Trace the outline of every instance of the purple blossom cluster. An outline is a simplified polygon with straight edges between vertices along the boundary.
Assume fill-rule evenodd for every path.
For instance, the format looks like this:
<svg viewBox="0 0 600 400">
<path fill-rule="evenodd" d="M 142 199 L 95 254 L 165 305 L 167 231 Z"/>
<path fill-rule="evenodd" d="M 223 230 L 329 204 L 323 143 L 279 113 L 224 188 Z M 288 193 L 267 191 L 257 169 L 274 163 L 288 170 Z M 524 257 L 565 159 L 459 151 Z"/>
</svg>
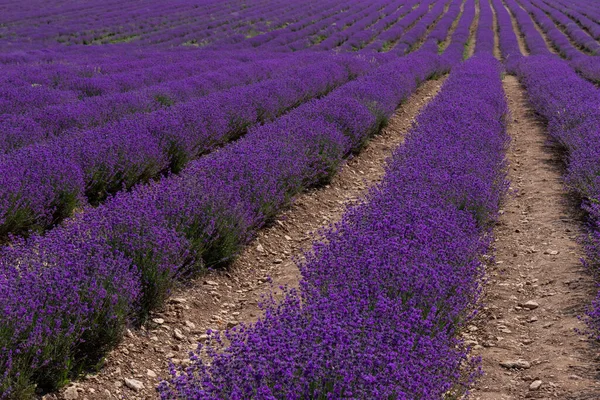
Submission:
<svg viewBox="0 0 600 400">
<path fill-rule="evenodd" d="M 236 255 L 253 233 L 290 202 L 294 195 L 305 188 L 325 182 L 336 170 L 344 156 L 359 149 L 371 135 L 377 132 L 398 105 L 414 91 L 418 83 L 444 70 L 435 54 L 419 54 L 390 62 L 318 99 L 309 101 L 273 122 L 251 128 L 246 136 L 216 152 L 189 163 L 180 173 L 117 195 L 98 207 L 85 210 L 43 236 L 33 235 L 26 240 L 18 240 L 1 250 L 0 281 L 4 283 L 0 298 L 0 346 L 8 356 L 0 362 L 0 374 L 4 377 L 0 389 L 8 396 L 31 388 L 33 383 L 45 388 L 56 387 L 82 367 L 96 362 L 115 341 L 126 323 L 140 321 L 167 296 L 175 280 L 206 267 L 222 264 Z M 24 279 L 24 272 L 40 275 L 37 269 L 57 264 L 35 279 Z M 52 302 L 40 296 L 41 292 L 53 293 Z M 302 86 L 311 88 L 310 76 L 305 76 Z M 27 343 L 26 352 L 16 343 Z M 98 343 L 91 351 L 88 346 Z"/>
<path fill-rule="evenodd" d="M 582 207 L 587 213 L 589 221 L 587 233 L 584 242 L 587 255 L 586 263 L 595 270 L 600 263 L 600 168 L 598 152 L 600 148 L 600 93 L 594 85 L 578 76 L 567 63 L 555 57 L 539 57 L 527 57 L 521 61 L 516 70 L 520 79 L 525 86 L 531 103 L 537 112 L 547 120 L 548 132 L 567 152 L 567 168 L 566 181 L 568 185 L 582 200 Z M 600 294 L 589 308 L 588 321 L 595 337 L 600 338 Z"/>
<path fill-rule="evenodd" d="M 500 64 L 490 56 L 481 55 L 454 69 L 439 94 L 421 113 L 405 144 L 395 152 L 382 183 L 370 193 L 365 201 L 346 212 L 341 221 L 325 233 L 325 239 L 317 243 L 301 265 L 302 279 L 299 290 L 287 290 L 283 302 L 266 301 L 264 317 L 254 324 L 233 328 L 222 336 L 212 332 L 210 343 L 191 354 L 192 365 L 183 370 L 172 369 L 172 378 L 158 387 L 162 399 L 275 399 L 340 398 L 435 399 L 451 393 L 458 394 L 477 372 L 456 334 L 470 315 L 480 292 L 479 281 L 483 273 L 480 257 L 490 244 L 490 230 L 502 196 L 507 188 L 504 153 L 508 142 L 504 120 L 507 108 L 500 77 Z M 396 69 L 396 79 L 402 79 L 406 72 Z M 472 107 L 474 99 L 479 106 Z"/>
</svg>

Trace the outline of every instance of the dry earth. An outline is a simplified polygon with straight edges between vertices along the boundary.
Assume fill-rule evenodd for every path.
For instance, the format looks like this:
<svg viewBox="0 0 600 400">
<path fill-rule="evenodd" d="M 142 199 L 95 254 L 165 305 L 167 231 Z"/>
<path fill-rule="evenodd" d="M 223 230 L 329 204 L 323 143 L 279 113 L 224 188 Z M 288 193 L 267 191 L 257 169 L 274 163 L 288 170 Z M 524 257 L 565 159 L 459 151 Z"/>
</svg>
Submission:
<svg viewBox="0 0 600 400">
<path fill-rule="evenodd" d="M 513 190 L 506 200 L 495 233 L 495 262 L 488 267 L 484 303 L 484 308 L 466 336 L 474 347 L 473 354 L 481 356 L 484 375 L 473 390 L 472 398 L 480 400 L 521 399 L 527 398 L 546 399 L 600 399 L 600 386 L 596 374 L 598 351 L 592 342 L 575 330 L 586 328 L 578 318 L 592 298 L 595 285 L 581 264 L 582 250 L 577 241 L 581 224 L 576 205 L 565 190 L 561 177 L 563 167 L 556 149 L 550 144 L 543 125 L 529 107 L 524 91 L 515 77 L 505 76 L 504 85 L 511 113 L 508 128 L 512 141 L 508 154 L 510 165 L 509 177 Z"/>
<path fill-rule="evenodd" d="M 252 322 L 262 315 L 257 303 L 271 290 L 270 277 L 274 288 L 284 285 L 298 285 L 299 273 L 293 259 L 300 256 L 308 249 L 320 230 L 339 219 L 346 207 L 364 196 L 371 187 L 382 179 L 386 159 L 402 141 L 412 122 L 424 105 L 436 94 L 445 78 L 424 83 L 396 112 L 383 132 L 372 139 L 360 154 L 349 160 L 329 184 L 298 196 L 293 205 L 270 226 L 262 230 L 231 267 L 225 270 L 208 272 L 176 291 L 164 309 L 154 314 L 151 321 L 142 329 L 129 331 L 120 345 L 108 356 L 105 364 L 98 374 L 89 376 L 60 391 L 58 398 L 69 399 L 106 399 L 115 398 L 138 399 L 153 399 L 157 397 L 155 388 L 159 381 L 168 376 L 168 361 L 185 365 L 188 352 L 196 347 L 197 342 L 202 341 L 208 329 L 219 330 L 234 326 L 240 322 Z M 55 394 L 45 396 L 46 400 L 55 399 Z"/>
<path fill-rule="evenodd" d="M 510 18 L 512 26 L 512 29 L 515 34 L 521 54 L 525 55 L 529 55 L 529 50 L 527 47 L 522 33 L 515 17 L 513 13 L 505 3 L 503 3 L 503 6 Z"/>
</svg>

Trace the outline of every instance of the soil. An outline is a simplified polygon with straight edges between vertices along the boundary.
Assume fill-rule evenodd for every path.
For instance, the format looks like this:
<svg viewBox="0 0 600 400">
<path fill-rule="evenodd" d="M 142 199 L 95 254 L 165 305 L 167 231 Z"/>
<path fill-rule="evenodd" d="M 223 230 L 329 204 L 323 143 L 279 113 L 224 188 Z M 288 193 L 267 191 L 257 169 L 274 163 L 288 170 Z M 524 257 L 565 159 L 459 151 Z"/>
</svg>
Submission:
<svg viewBox="0 0 600 400">
<path fill-rule="evenodd" d="M 508 127 L 512 142 L 508 152 L 509 174 L 512 190 L 505 202 L 495 232 L 494 261 L 487 268 L 487 280 L 483 301 L 484 307 L 466 336 L 473 346 L 472 354 L 481 357 L 484 375 L 475 385 L 470 398 L 481 400 L 518 399 L 532 398 L 541 399 L 600 399 L 600 384 L 596 375 L 598 351 L 593 342 L 575 330 L 585 329 L 585 324 L 578 318 L 593 298 L 595 285 L 580 262 L 583 252 L 577 240 L 581 223 L 577 205 L 564 187 L 561 177 L 564 168 L 557 150 L 548 140 L 543 124 L 537 120 L 527 101 L 524 90 L 514 76 L 505 76 L 504 85 L 511 114 Z M 508 368 L 500 364 L 506 362 L 526 361 L 522 368 Z"/>
<path fill-rule="evenodd" d="M 475 12 L 473 20 L 470 28 L 469 37 L 467 44 L 467 49 L 466 53 L 468 58 L 473 56 L 476 46 L 477 31 L 479 26 L 480 6 L 480 0 L 475 0 Z"/>
<path fill-rule="evenodd" d="M 512 27 L 517 39 L 519 48 L 522 55 L 529 56 L 530 52 L 524 40 L 524 38 L 519 26 L 511 10 L 503 3 L 503 6 L 508 14 L 511 20 Z"/>
<path fill-rule="evenodd" d="M 535 19 L 531 18 L 533 25 L 538 32 L 541 36 L 546 44 L 546 46 L 552 53 L 557 54 L 559 54 L 554 46 L 549 40 L 539 25 L 535 20 Z M 518 1 L 517 2 L 520 8 L 527 12 Z"/>
<path fill-rule="evenodd" d="M 207 330 L 223 330 L 238 323 L 255 321 L 261 314 L 258 304 L 263 296 L 282 285 L 297 286 L 300 276 L 294 260 L 302 257 L 321 230 L 339 219 L 346 208 L 361 198 L 383 177 L 386 160 L 401 143 L 420 110 L 437 93 L 445 78 L 426 82 L 397 110 L 384 130 L 370 141 L 360 154 L 349 160 L 327 186 L 302 193 L 287 211 L 283 212 L 273 224 L 261 230 L 236 261 L 227 269 L 208 272 L 175 291 L 166 306 L 151 317 L 151 321 L 141 329 L 129 331 L 116 349 L 109 354 L 103 367 L 96 375 L 90 375 L 55 394 L 45 395 L 46 400 L 77 394 L 77 399 L 108 399 L 112 398 L 143 399 L 157 399 L 155 388 L 160 380 L 168 377 L 168 362 L 186 365 L 188 352 L 202 341 Z M 125 379 L 134 379 L 144 387 L 136 390 L 126 383 Z"/>
<path fill-rule="evenodd" d="M 493 53 L 494 57 L 495 57 L 500 60 L 502 59 L 499 44 L 499 28 L 497 14 L 495 9 L 493 5 L 491 4 L 490 3 L 490 7 L 492 11 L 493 19 L 494 44 L 494 48 Z"/>
<path fill-rule="evenodd" d="M 467 0 L 462 0 L 461 2 L 459 14 L 458 15 L 451 25 L 446 38 L 439 46 L 440 51 L 444 51 L 449 45 L 451 41 L 453 35 L 463 14 L 466 1 Z"/>
</svg>

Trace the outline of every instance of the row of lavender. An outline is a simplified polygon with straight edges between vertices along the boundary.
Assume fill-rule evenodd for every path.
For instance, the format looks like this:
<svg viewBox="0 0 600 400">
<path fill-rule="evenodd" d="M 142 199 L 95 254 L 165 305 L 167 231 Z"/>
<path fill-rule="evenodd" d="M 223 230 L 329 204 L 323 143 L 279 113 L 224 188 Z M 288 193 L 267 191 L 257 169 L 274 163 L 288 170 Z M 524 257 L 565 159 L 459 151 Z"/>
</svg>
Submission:
<svg viewBox="0 0 600 400">
<path fill-rule="evenodd" d="M 555 0 L 553 1 L 546 1 L 547 5 L 559 11 L 566 16 L 570 17 L 572 21 L 576 23 L 593 38 L 600 41 L 600 22 L 599 24 L 600 18 L 597 16 L 595 21 L 586 15 L 585 9 L 577 7 L 571 7 L 567 2 L 559 0 Z M 573 23 L 567 20 L 566 19 L 562 26 L 569 26 Z"/>
<path fill-rule="evenodd" d="M 254 124 L 270 120 L 313 97 L 321 95 L 368 70 L 371 65 L 359 58 L 339 55 L 301 53 L 297 56 L 251 63 L 225 70 L 218 74 L 208 73 L 131 93 L 95 97 L 62 109 L 70 112 L 56 115 L 44 108 L 37 119 L 43 118 L 55 139 L 45 140 L 47 133 L 42 129 L 35 129 L 37 120 L 24 116 L 6 120 L 9 124 L 4 131 L 4 145 L 10 154 L 0 159 L 3 190 L 0 194 L 0 235 L 23 233 L 30 229 L 44 230 L 70 215 L 73 210 L 87 203 L 98 204 L 109 195 L 170 172 L 179 172 L 187 162 L 242 134 Z M 443 10 L 443 3 L 439 3 L 438 12 L 425 17 L 406 32 L 401 54 L 415 46 L 436 21 Z M 162 102 L 180 102 L 165 109 L 158 109 L 133 118 L 118 119 L 134 111 L 151 111 L 158 95 Z M 446 37 L 449 26 L 445 24 L 432 31 L 437 37 Z M 227 87 L 260 80 L 264 81 L 223 91 Z M 96 124 L 102 127 L 81 131 L 74 128 Z M 388 60 L 394 55 L 390 54 L 376 59 Z M 194 99 L 212 91 L 218 92 L 202 98 Z M 434 38 L 429 42 L 435 47 L 439 42 Z M 106 121 L 118 120 L 103 126 Z M 457 47 L 454 43 L 449 50 Z"/>
<path fill-rule="evenodd" d="M 19 233 L 33 228 L 44 229 L 71 214 L 72 210 L 86 203 L 86 199 L 95 205 L 110 194 L 156 177 L 168 171 L 178 172 L 190 160 L 238 136 L 257 123 L 271 120 L 291 108 L 311 98 L 321 95 L 367 71 L 371 64 L 355 57 L 320 56 L 307 66 L 293 67 L 291 62 L 274 63 L 272 71 L 264 70 L 253 79 L 273 77 L 262 82 L 231 89 L 140 116 L 109 124 L 105 127 L 86 131 L 76 131 L 36 145 L 27 146 L 0 159 L 0 230 L 0 234 Z M 248 70 L 242 68 L 241 77 L 223 77 L 222 87 L 234 83 L 236 79 L 246 79 Z M 201 94 L 202 86 L 190 85 L 189 89 Z M 101 110 L 101 114 L 116 109 L 116 104 L 113 108 Z M 30 130 L 28 140 L 37 139 Z M 21 138 L 16 131 L 13 138 Z"/>
<path fill-rule="evenodd" d="M 28 92 L 19 87 L 5 85 L 3 102 L 15 111 L 0 116 L 0 136 L 2 140 L 0 147 L 0 153 L 8 153 L 17 148 L 76 131 L 98 127 L 138 114 L 151 113 L 165 108 L 237 86 L 249 85 L 267 79 L 285 75 L 285 70 L 291 70 L 292 75 L 299 67 L 326 61 L 327 57 L 308 54 L 300 54 L 292 57 L 267 58 L 244 62 L 233 60 L 227 57 L 214 59 L 208 62 L 188 62 L 184 67 L 186 71 L 179 74 L 175 64 L 170 74 L 168 65 L 161 68 L 155 81 L 152 72 L 146 69 L 137 73 L 126 73 L 123 80 L 130 90 L 81 98 L 74 90 L 60 91 L 68 96 L 57 96 L 61 103 L 47 104 L 46 97 L 55 95 L 54 90 Z M 101 93 L 104 82 L 90 79 L 78 79 L 84 91 Z M 113 80 L 114 74 L 109 82 L 114 83 L 119 77 Z M 169 79 L 160 79 L 169 75 Z"/>
<path fill-rule="evenodd" d="M 460 62 L 456 50 L 442 62 L 427 50 L 403 60 L 392 62 L 366 77 L 346 85 L 320 100 L 306 104 L 275 123 L 256 128 L 244 139 L 212 155 L 192 163 L 181 174 L 118 196 L 96 209 L 89 209 L 43 237 L 36 235 L 27 240 L 19 240 L 2 249 L 0 280 L 1 315 L 0 346 L 6 355 L 0 365 L 2 395 L 8 397 L 32 391 L 35 385 L 48 388 L 60 385 L 82 368 L 95 363 L 119 338 L 125 324 L 140 319 L 166 296 L 174 280 L 208 264 L 220 263 L 236 254 L 241 245 L 269 218 L 285 205 L 295 193 L 328 177 L 347 153 L 358 149 L 369 135 L 376 132 L 398 103 L 415 90 L 415 83 L 444 70 L 448 62 Z M 467 12 L 456 32 L 457 41 L 448 48 L 461 49 L 473 15 Z M 354 59 L 357 68 L 345 64 L 344 74 L 366 67 L 368 63 Z M 407 72 L 401 79 L 392 80 L 400 71 Z M 334 64 L 332 75 L 339 75 Z M 199 198 L 199 187 L 206 191 Z"/>
<path fill-rule="evenodd" d="M 69 2 L 57 6 L 53 3 L 29 1 L 25 6 L 34 6 L 30 9 L 11 7 L 7 7 L 4 13 L 6 20 L 2 34 L 8 39 L 15 41 L 29 41 L 30 45 L 52 41 L 70 44 L 102 44 L 124 42 L 133 38 L 143 38 L 150 41 L 157 35 L 160 42 L 162 32 L 174 31 L 179 35 L 191 31 L 203 32 L 208 30 L 222 35 L 224 29 L 230 34 L 235 34 L 234 27 L 247 32 L 248 26 L 270 28 L 290 21 L 285 19 L 302 7 L 297 4 L 285 7 L 285 2 L 262 0 L 246 6 L 239 2 L 231 2 L 228 8 L 217 1 L 207 1 L 200 8 L 197 3 L 183 0 L 168 5 L 162 2 L 148 2 L 146 8 L 141 8 L 135 2 L 114 4 L 114 2 L 92 2 L 85 5 Z M 315 5 L 309 3 L 300 16 Z M 96 15 L 103 15 L 103 19 L 98 19 Z M 277 21 L 283 16 L 283 21 Z"/>
<path fill-rule="evenodd" d="M 6 395 L 30 388 L 33 383 L 46 387 L 54 387 L 83 366 L 93 364 L 118 340 L 125 324 L 133 319 L 142 319 L 149 310 L 164 299 L 175 279 L 205 266 L 217 264 L 235 255 L 255 230 L 287 204 L 292 196 L 304 188 L 321 182 L 335 172 L 344 155 L 359 148 L 369 136 L 378 130 L 399 103 L 414 91 L 416 83 L 439 71 L 438 58 L 430 54 L 418 54 L 413 57 L 389 63 L 362 78 L 345 85 L 319 100 L 309 102 L 274 122 L 254 129 L 239 141 L 192 163 L 180 174 L 117 196 L 101 206 L 78 215 L 44 236 L 34 235 L 26 241 L 17 241 L 2 250 L 0 265 L 0 325 L 0 348 L 4 348 L 6 357 L 0 361 L 2 381 L 0 388 Z"/>
<path fill-rule="evenodd" d="M 87 60 L 93 65 L 72 65 L 62 58 L 48 65 L 39 64 L 19 65 L 7 69 L 3 77 L 2 91 L 0 95 L 0 112 L 15 114 L 26 112 L 26 117 L 14 119 L 4 118 L 2 122 L 3 128 L 15 130 L 23 128 L 41 130 L 45 134 L 58 129 L 63 130 L 75 127 L 80 128 L 104 122 L 98 116 L 98 109 L 109 108 L 110 104 L 123 102 L 122 110 L 114 118 L 127 114 L 155 109 L 163 104 L 155 99 L 163 91 L 168 91 L 170 81 L 175 86 L 185 86 L 187 77 L 194 76 L 189 82 L 196 82 L 201 78 L 198 73 L 240 64 L 239 57 L 227 52 L 220 54 L 216 52 L 204 54 L 211 57 L 210 61 L 199 61 L 197 52 L 159 52 L 152 67 L 148 67 L 146 58 L 137 62 L 106 63 L 102 60 Z M 379 19 L 378 11 L 385 2 L 379 2 L 366 9 L 358 3 L 352 3 L 346 13 L 334 13 L 334 19 L 321 19 L 321 15 L 307 25 L 291 26 L 277 32 L 276 36 L 260 35 L 255 38 L 261 41 L 245 40 L 244 44 L 254 43 L 269 50 L 280 47 L 297 37 L 304 39 L 312 32 L 305 32 L 305 28 L 320 30 L 319 26 L 326 26 L 339 24 L 344 36 L 339 38 L 329 37 L 337 46 L 351 39 L 363 37 L 365 33 L 363 20 L 371 21 Z M 427 6 L 411 19 L 403 19 L 392 24 L 397 36 L 402 34 L 407 26 L 422 17 L 427 10 Z M 388 33 L 390 25 L 398 16 L 392 18 L 371 34 L 375 38 L 379 32 Z M 408 46 L 413 46 L 423 32 L 412 32 L 413 40 L 408 42 Z M 81 97 L 103 97 L 72 106 Z M 382 10 L 384 14 L 393 11 L 399 4 L 392 4 Z M 246 52 L 243 57 L 258 60 L 257 54 Z M 138 89 L 143 92 L 120 95 L 115 93 L 128 92 Z M 31 110 L 42 106 L 46 109 L 31 114 Z M 326 50 L 332 48 L 319 43 L 319 49 Z M 262 58 L 275 58 L 272 54 L 261 54 Z M 367 16 L 360 20 L 361 11 L 366 12 Z M 344 20 L 339 20 L 340 16 L 349 14 Z M 404 7 L 409 10 L 414 1 Z M 68 107 L 64 110 L 59 106 L 64 104 Z M 173 57 L 178 57 L 178 61 L 173 63 Z M 216 53 L 219 60 L 214 60 Z M 136 68 L 137 64 L 144 68 Z"/>
<path fill-rule="evenodd" d="M 70 129 L 80 129 L 103 124 L 130 114 L 151 111 L 173 102 L 180 101 L 196 93 L 191 86 L 197 86 L 200 81 L 222 79 L 224 73 L 244 74 L 247 80 L 254 76 L 257 69 L 266 66 L 255 63 L 249 66 L 227 53 L 215 60 L 212 53 L 210 61 L 197 61 L 197 54 L 185 53 L 184 59 L 176 63 L 170 62 L 150 68 L 131 70 L 133 64 L 127 63 L 128 71 L 114 74 L 106 74 L 105 67 L 96 66 L 92 69 L 88 66 L 53 66 L 50 70 L 34 64 L 27 71 L 21 66 L 7 70 L 0 95 L 0 111 L 7 114 L 26 114 L 18 117 L 1 117 L 1 131 L 16 132 L 33 129 L 35 136 L 51 136 Z M 433 16 L 428 15 L 423 22 L 410 31 L 402 45 L 408 48 L 415 45 L 426 29 L 443 10 L 443 4 L 439 2 Z M 402 25 L 393 25 L 397 35 L 402 35 L 405 27 L 419 19 L 427 9 L 410 19 L 404 19 Z M 350 32 L 359 34 L 364 33 L 359 22 L 344 31 L 352 39 Z M 377 19 L 377 4 L 370 8 L 367 18 Z M 245 53 L 245 59 L 260 60 L 256 54 Z M 278 60 L 271 54 L 261 54 L 261 58 L 271 58 L 274 64 Z M 82 97 L 95 97 L 81 102 L 76 102 Z M 350 17 L 355 18 L 359 14 L 352 11 Z M 223 68 L 233 68 L 233 71 L 222 71 Z M 215 77 L 214 69 L 220 69 Z"/>
<path fill-rule="evenodd" d="M 215 56 L 223 63 L 236 61 L 236 55 L 221 48 L 214 52 L 201 53 L 180 48 L 167 51 L 147 50 L 146 56 L 140 60 L 128 60 L 138 47 L 130 48 L 119 46 L 116 55 L 112 54 L 108 61 L 104 59 L 105 45 L 96 51 L 101 53 L 101 57 L 84 57 L 85 48 L 69 56 L 62 55 L 44 62 L 13 65 L 7 66 L 2 78 L 2 87 L 17 88 L 31 96 L 39 96 L 38 103 L 47 104 L 56 104 L 60 101 L 70 101 L 82 96 L 93 96 L 137 89 L 169 80 L 180 79 L 186 75 L 223 68 L 214 61 Z M 296 27 L 292 25 L 284 30 L 306 34 L 300 29 L 303 25 Z M 258 60 L 259 54 L 244 52 L 243 57 Z M 355 19 L 360 15 L 360 8 L 351 11 L 351 17 Z M 273 54 L 261 54 L 261 58 L 274 58 Z M 211 57 L 210 61 L 202 60 L 200 56 Z M 147 51 L 151 54 L 149 66 Z M 49 89 L 61 89 L 57 93 Z M 315 21 L 311 19 L 310 25 L 315 25 Z M 52 92 L 57 99 L 53 99 L 51 95 Z M 67 48 L 60 47 L 61 52 Z M 80 60 L 86 60 L 82 65 Z M 13 102 L 19 98 L 12 98 Z M 2 97 L 7 96 L 2 92 Z M 341 26 L 347 28 L 346 24 Z"/>
<path fill-rule="evenodd" d="M 588 233 L 585 239 L 587 261 L 595 273 L 600 261 L 600 167 L 599 161 L 600 137 L 600 91 L 592 84 L 575 74 L 565 62 L 553 57 L 536 56 L 523 59 L 516 68 L 517 75 L 526 88 L 531 103 L 537 112 L 547 120 L 549 134 L 567 150 L 567 170 L 566 181 L 568 185 L 582 200 L 582 206 L 589 218 Z M 588 320 L 595 336 L 600 339 L 600 294 L 591 307 Z"/>
<path fill-rule="evenodd" d="M 569 25 L 570 38 L 557 27 L 555 21 L 545 13 L 544 9 L 538 7 L 538 1 L 520 0 L 518 2 L 531 16 L 548 38 L 552 44 L 562 56 L 569 60 L 572 66 L 587 79 L 600 83 L 600 57 L 596 55 L 590 55 L 586 53 L 572 44 L 570 40 L 575 40 L 578 46 L 590 48 L 597 54 L 600 49 L 600 45 L 592 39 L 589 41 L 584 38 L 589 36 L 574 24 Z M 517 11 L 519 6 L 516 2 L 506 2 L 513 13 Z M 557 11 L 552 8 L 545 7 L 545 10 L 559 20 L 556 16 Z M 524 32 L 524 35 L 540 35 L 537 31 L 530 30 L 529 32 Z"/>
<path fill-rule="evenodd" d="M 158 51 L 153 48 L 150 52 L 152 57 L 148 58 L 146 50 L 144 58 L 138 62 L 132 61 L 122 62 L 132 57 L 131 53 L 136 54 L 139 47 L 102 46 L 95 51 L 101 53 L 99 57 L 84 56 L 87 52 L 83 49 L 64 55 L 68 48 L 58 47 L 61 52 L 56 59 L 43 58 L 51 64 L 40 64 L 16 65 L 6 69 L 2 79 L 3 91 L 7 85 L 15 88 L 15 81 L 22 83 L 16 87 L 32 96 L 38 96 L 38 103 L 47 104 L 55 104 L 59 101 L 69 101 L 78 96 L 92 96 L 111 93 L 115 91 L 125 91 L 179 78 L 184 74 L 196 72 L 199 65 L 201 70 L 215 61 L 199 61 L 199 51 L 190 51 L 180 47 L 178 50 Z M 288 31 L 303 34 L 302 29 L 306 24 L 314 26 L 315 16 L 308 12 L 305 23 L 289 25 L 283 32 Z M 213 58 L 217 55 L 219 59 L 232 57 L 231 53 L 223 52 L 220 47 L 218 52 L 207 53 L 202 55 Z M 361 9 L 352 10 L 351 16 L 356 19 L 360 14 Z M 285 10 L 275 4 L 271 4 L 277 12 L 285 14 Z M 327 9 L 340 4 L 331 1 L 322 8 Z M 50 88 L 62 89 L 52 98 Z M 258 59 L 256 54 L 246 52 L 243 56 Z M 137 65 L 152 68 L 135 69 Z M 106 75 L 112 72 L 125 72 L 115 75 Z M 321 15 L 317 15 L 316 21 L 320 21 Z M 263 53 L 262 57 L 274 57 Z M 84 64 L 80 66 L 81 60 L 85 60 Z M 31 77 L 24 81 L 22 77 Z M 113 50 L 106 54 L 107 49 Z M 220 67 L 216 64 L 213 69 Z M 76 93 L 70 94 L 71 89 Z M 345 23 L 341 27 L 348 27 Z M 110 55 L 109 60 L 104 59 Z M 148 65 L 148 59 L 152 64 Z"/>
<path fill-rule="evenodd" d="M 267 304 L 264 317 L 253 325 L 239 327 L 226 332 L 227 343 L 216 333 L 207 347 L 200 346 L 185 371 L 173 368 L 171 381 L 162 383 L 159 390 L 163 399 L 193 398 L 222 399 L 387 398 L 391 399 L 438 398 L 464 390 L 465 378 L 470 379 L 467 353 L 456 336 L 478 297 L 482 267 L 479 259 L 490 243 L 489 231 L 506 188 L 504 155 L 508 140 L 504 120 L 507 108 L 500 78 L 500 64 L 490 56 L 476 56 L 453 71 L 437 97 L 423 110 L 406 142 L 394 155 L 381 185 L 370 193 L 366 201 L 347 212 L 339 223 L 314 248 L 300 268 L 303 276 L 299 291 L 289 290 L 284 301 Z"/>
</svg>

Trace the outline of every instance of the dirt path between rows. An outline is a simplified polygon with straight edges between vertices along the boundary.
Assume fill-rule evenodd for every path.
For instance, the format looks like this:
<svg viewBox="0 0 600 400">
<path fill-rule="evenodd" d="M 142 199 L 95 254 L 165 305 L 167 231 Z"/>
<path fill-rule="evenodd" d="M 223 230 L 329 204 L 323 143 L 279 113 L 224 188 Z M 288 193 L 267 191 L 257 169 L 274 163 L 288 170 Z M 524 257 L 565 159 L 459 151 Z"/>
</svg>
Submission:
<svg viewBox="0 0 600 400">
<path fill-rule="evenodd" d="M 528 13 L 535 28 L 541 36 L 545 43 L 547 48 L 554 54 L 559 54 L 554 46 L 550 41 L 537 22 L 523 7 L 518 0 L 517 2 L 516 0 L 517 5 L 524 11 Z"/>
<path fill-rule="evenodd" d="M 476 46 L 477 30 L 478 30 L 480 13 L 480 1 L 487 1 L 485 0 L 475 0 L 475 12 L 474 17 L 472 23 L 470 27 L 469 36 L 467 43 L 466 55 L 466 59 L 470 58 L 474 54 Z"/>
<path fill-rule="evenodd" d="M 588 339 L 574 331 L 585 327 L 578 317 L 593 297 L 594 283 L 581 264 L 582 249 L 576 240 L 581 223 L 576 206 L 565 191 L 561 177 L 562 167 L 556 149 L 548 144 L 544 126 L 537 120 L 526 99 L 524 91 L 515 77 L 505 76 L 504 85 L 511 113 L 508 130 L 513 141 L 508 152 L 510 167 L 509 176 L 513 191 L 506 199 L 495 233 L 495 261 L 487 269 L 488 280 L 483 301 L 484 309 L 465 335 L 474 347 L 473 354 L 481 357 L 484 375 L 476 384 L 470 398 L 481 400 L 532 399 L 600 399 L 600 382 L 595 379 L 598 351 Z"/>
<path fill-rule="evenodd" d="M 90 375 L 61 391 L 58 398 L 75 399 L 106 399 L 115 398 L 138 399 L 153 399 L 157 397 L 155 388 L 160 379 L 168 377 L 168 359 L 178 364 L 186 365 L 188 352 L 204 339 L 207 329 L 220 330 L 234 326 L 240 322 L 252 322 L 262 314 L 257 304 L 270 289 L 268 278 L 272 279 L 274 288 L 284 285 L 298 285 L 299 273 L 293 260 L 309 248 L 319 230 L 338 220 L 347 206 L 366 194 L 367 190 L 382 179 L 386 160 L 402 141 L 419 111 L 437 93 L 445 78 L 426 82 L 397 111 L 381 134 L 372 139 L 362 152 L 347 162 L 329 185 L 304 193 L 297 198 L 292 207 L 285 212 L 270 226 L 262 230 L 232 266 L 226 270 L 209 272 L 173 294 L 167 306 L 152 316 L 152 320 L 143 330 L 129 331 L 123 341 L 107 358 L 105 365 L 97 375 Z M 55 399 L 56 395 L 46 395 L 44 400 Z"/>
<path fill-rule="evenodd" d="M 506 11 L 506 12 L 510 18 L 513 30 L 515 33 L 520 51 L 522 55 L 529 56 L 530 52 L 527 46 L 522 32 L 514 15 L 508 6 L 502 1 L 502 5 Z"/>
<path fill-rule="evenodd" d="M 464 11 L 466 0 L 461 0 L 461 3 L 458 15 L 454 21 L 452 23 L 445 39 L 442 43 L 439 44 L 439 51 L 441 52 L 445 51 L 451 42 L 452 37 L 461 19 L 464 12 Z"/>
</svg>

